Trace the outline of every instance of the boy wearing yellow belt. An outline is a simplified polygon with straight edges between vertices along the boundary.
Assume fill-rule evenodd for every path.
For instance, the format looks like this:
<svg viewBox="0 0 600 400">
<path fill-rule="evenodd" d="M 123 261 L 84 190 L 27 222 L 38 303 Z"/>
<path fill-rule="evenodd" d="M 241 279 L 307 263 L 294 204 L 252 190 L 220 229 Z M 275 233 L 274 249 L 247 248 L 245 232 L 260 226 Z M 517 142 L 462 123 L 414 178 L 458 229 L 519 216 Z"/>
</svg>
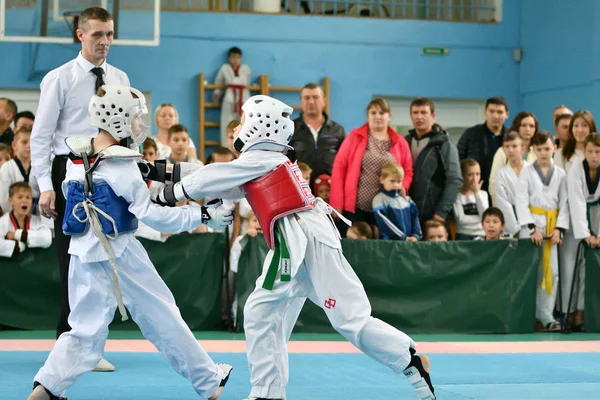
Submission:
<svg viewBox="0 0 600 400">
<path fill-rule="evenodd" d="M 531 237 L 532 242 L 543 247 L 543 254 L 540 269 L 536 303 L 536 318 L 548 332 L 560 330 L 560 324 L 554 319 L 553 314 L 558 287 L 558 260 L 557 246 L 561 244 L 562 234 L 569 226 L 569 214 L 566 183 L 566 172 L 561 168 L 552 164 L 552 156 L 554 149 L 552 138 L 548 132 L 542 130 L 532 138 L 533 150 L 537 157 L 537 161 L 524 167 L 519 177 L 516 206 L 517 217 L 521 227 L 521 238 Z"/>
</svg>

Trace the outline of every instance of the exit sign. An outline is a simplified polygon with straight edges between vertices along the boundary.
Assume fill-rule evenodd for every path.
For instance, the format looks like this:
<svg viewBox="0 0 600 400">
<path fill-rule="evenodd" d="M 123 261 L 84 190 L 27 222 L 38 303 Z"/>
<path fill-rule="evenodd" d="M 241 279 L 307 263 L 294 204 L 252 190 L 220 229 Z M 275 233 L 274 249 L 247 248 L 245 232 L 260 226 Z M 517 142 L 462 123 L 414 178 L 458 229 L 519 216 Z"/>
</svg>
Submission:
<svg viewBox="0 0 600 400">
<path fill-rule="evenodd" d="M 422 54 L 424 55 L 437 56 L 441 56 L 449 54 L 449 50 L 448 48 L 440 47 L 423 47 L 422 50 Z"/>
</svg>

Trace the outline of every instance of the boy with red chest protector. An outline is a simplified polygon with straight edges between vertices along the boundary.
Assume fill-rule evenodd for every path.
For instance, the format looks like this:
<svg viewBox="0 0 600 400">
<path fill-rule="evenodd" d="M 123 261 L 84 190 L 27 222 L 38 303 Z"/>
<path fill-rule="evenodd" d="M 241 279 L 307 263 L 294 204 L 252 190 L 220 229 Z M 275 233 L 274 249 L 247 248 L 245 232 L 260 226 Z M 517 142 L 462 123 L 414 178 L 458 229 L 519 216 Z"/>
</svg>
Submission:
<svg viewBox="0 0 600 400">
<path fill-rule="evenodd" d="M 208 197 L 236 199 L 245 196 L 258 218 L 270 250 L 265 261 L 262 275 L 258 278 L 255 289 L 248 299 L 244 309 L 244 325 L 252 387 L 249 400 L 285 399 L 288 376 L 287 339 L 299 310 L 289 306 L 307 297 L 324 310 L 334 328 L 364 353 L 398 373 L 404 373 L 412 384 L 420 400 L 435 400 L 435 394 L 429 375 L 429 358 L 415 354 L 415 343 L 405 334 L 384 322 L 371 316 L 371 307 L 362 284 L 343 255 L 339 234 L 330 217 L 332 210 L 322 199 L 313 196 L 297 165 L 285 155 L 292 149 L 288 144 L 295 127 L 291 119 L 292 108 L 273 98 L 266 96 L 253 96 L 243 105 L 241 123 L 236 129 L 235 147 L 241 154 L 239 158 L 230 162 L 207 165 L 185 175 L 186 166 L 180 166 L 182 178 L 176 183 L 169 183 L 156 201 L 173 206 L 178 201 Z"/>
</svg>

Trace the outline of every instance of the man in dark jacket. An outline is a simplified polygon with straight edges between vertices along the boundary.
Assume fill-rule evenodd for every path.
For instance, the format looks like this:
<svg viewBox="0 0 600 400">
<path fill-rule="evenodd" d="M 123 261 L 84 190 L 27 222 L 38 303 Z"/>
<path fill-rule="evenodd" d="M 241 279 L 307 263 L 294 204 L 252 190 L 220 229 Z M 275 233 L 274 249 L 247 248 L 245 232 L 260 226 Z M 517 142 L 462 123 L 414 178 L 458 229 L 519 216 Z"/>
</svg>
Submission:
<svg viewBox="0 0 600 400">
<path fill-rule="evenodd" d="M 506 131 L 504 124 L 509 115 L 507 100 L 501 97 L 492 97 L 486 100 L 485 111 L 486 122 L 469 128 L 462 134 L 457 146 L 460 160 L 467 158 L 475 159 L 480 165 L 482 185 L 482 190 L 487 191 L 490 179 L 491 168 L 496 151 L 501 148 L 504 135 Z"/>
<path fill-rule="evenodd" d="M 411 119 L 415 129 L 410 130 L 406 138 L 411 149 L 414 175 L 409 194 L 419 209 L 419 217 L 422 227 L 427 220 L 434 219 L 444 223 L 448 218 L 452 210 L 452 206 L 462 185 L 462 179 L 457 148 L 451 141 L 449 136 L 439 125 L 435 124 L 435 107 L 432 100 L 425 98 L 420 98 L 413 100 L 410 107 Z"/>
<path fill-rule="evenodd" d="M 290 145 L 295 149 L 298 161 L 308 164 L 312 168 L 311 183 L 318 176 L 322 174 L 331 175 L 334 159 L 345 136 L 345 131 L 343 127 L 329 118 L 324 111 L 325 105 L 324 91 L 317 83 L 309 83 L 302 88 L 301 95 L 302 114 L 294 120 L 295 130 Z"/>
</svg>

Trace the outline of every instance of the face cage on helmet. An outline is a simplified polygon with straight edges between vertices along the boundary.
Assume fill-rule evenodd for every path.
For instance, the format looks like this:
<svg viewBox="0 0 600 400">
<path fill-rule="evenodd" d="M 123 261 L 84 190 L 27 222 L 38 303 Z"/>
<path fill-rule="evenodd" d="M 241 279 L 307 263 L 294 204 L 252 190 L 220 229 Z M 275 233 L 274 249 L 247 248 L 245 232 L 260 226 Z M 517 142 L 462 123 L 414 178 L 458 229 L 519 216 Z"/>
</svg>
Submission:
<svg viewBox="0 0 600 400">
<path fill-rule="evenodd" d="M 141 107 L 136 107 L 136 110 L 127 127 L 129 131 L 131 139 L 135 144 L 140 145 L 144 142 L 147 137 L 150 130 L 150 126 L 145 123 L 142 117 L 148 114 L 143 110 L 139 108 Z"/>
</svg>

